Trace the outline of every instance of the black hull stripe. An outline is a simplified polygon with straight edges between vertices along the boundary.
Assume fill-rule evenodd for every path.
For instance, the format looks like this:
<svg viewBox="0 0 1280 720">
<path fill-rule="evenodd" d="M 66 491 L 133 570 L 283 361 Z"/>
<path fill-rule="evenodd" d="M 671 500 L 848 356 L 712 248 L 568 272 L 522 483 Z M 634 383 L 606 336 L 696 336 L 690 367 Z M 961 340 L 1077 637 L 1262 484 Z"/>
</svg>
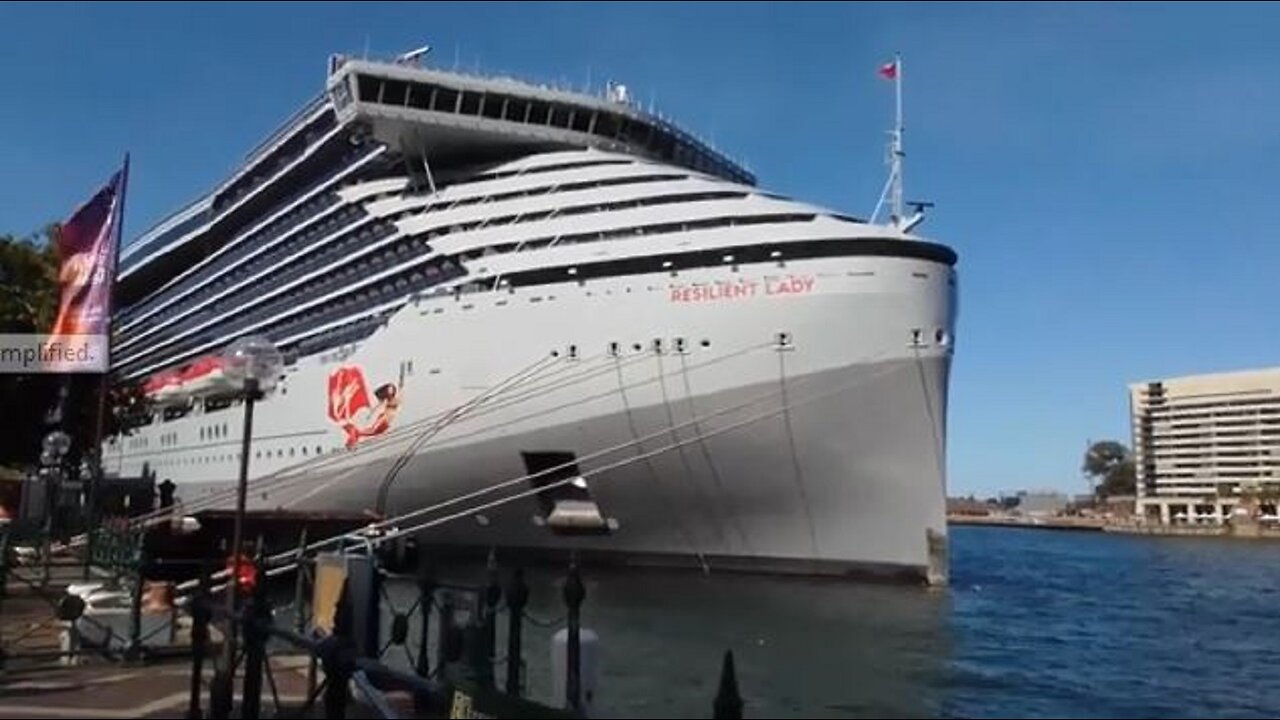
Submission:
<svg viewBox="0 0 1280 720">
<path fill-rule="evenodd" d="M 734 264 L 747 264 L 831 257 L 875 256 L 925 260 L 954 267 L 958 258 L 953 249 L 934 243 L 882 238 L 857 239 L 826 239 L 779 243 L 764 243 L 745 246 L 718 247 L 713 249 L 558 266 L 512 273 L 503 277 L 513 286 L 529 286 L 605 277 L 632 275 Z M 732 264 L 723 258 L 732 255 Z"/>
</svg>

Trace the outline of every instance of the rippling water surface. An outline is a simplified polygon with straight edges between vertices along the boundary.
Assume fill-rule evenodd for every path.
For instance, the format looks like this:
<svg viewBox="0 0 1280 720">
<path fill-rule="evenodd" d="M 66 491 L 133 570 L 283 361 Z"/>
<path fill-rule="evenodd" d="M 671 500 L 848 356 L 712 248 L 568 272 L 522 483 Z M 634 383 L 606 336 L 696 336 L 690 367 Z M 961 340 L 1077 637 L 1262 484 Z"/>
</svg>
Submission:
<svg viewBox="0 0 1280 720">
<path fill-rule="evenodd" d="M 584 622 L 602 638 L 595 715 L 605 717 L 709 717 L 723 651 L 734 650 L 747 717 L 1275 717 L 1280 715 L 1280 544 L 1200 538 L 1156 538 L 1020 529 L 960 527 L 952 530 L 952 586 L 940 591 L 823 581 L 645 571 L 588 573 Z M 552 629 L 534 626 L 528 629 L 528 681 L 531 695 L 550 700 L 547 652 Z M 531 613 L 549 620 L 564 616 L 556 573 L 534 572 Z"/>
</svg>

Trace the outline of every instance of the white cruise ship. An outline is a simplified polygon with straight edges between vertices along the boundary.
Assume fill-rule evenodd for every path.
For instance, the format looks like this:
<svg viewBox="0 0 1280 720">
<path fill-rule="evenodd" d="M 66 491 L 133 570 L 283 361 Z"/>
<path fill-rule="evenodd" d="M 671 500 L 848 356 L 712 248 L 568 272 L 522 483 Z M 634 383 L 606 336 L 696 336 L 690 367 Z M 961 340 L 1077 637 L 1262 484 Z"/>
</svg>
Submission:
<svg viewBox="0 0 1280 720">
<path fill-rule="evenodd" d="M 902 230 L 903 223 L 874 224 L 760 189 L 753 175 L 673 123 L 637 106 L 615 85 L 604 97 L 419 65 L 331 58 L 325 91 L 251 152 L 236 174 L 140 236 L 121 253 L 112 353 L 116 377 L 145 384 L 156 403 L 151 421 L 103 446 L 107 472 L 131 475 L 147 468 L 176 483 L 184 512 L 233 507 L 243 413 L 219 381 L 219 351 L 244 334 L 266 335 L 285 353 L 283 376 L 254 410 L 249 509 L 363 512 L 402 521 L 443 546 L 564 553 L 617 561 L 782 572 L 888 575 L 937 583 L 946 581 L 945 460 L 948 377 L 955 336 L 955 252 Z"/>
</svg>

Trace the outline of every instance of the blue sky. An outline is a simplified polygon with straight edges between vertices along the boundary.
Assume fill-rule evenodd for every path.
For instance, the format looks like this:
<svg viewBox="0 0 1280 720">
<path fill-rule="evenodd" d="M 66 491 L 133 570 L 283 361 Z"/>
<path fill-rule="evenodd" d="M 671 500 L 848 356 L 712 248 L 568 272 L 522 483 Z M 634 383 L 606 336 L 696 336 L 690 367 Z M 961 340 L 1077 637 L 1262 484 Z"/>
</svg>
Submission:
<svg viewBox="0 0 1280 720">
<path fill-rule="evenodd" d="M 990 493 L 1028 486 L 1084 491 L 1078 468 L 1088 438 L 1128 438 L 1126 384 L 1151 377 L 1276 364 L 1280 325 L 1275 301 L 1280 265 L 1280 84 L 1280 46 L 1274 42 L 1280 7 L 1224 4 L 1090 5 L 853 4 L 447 5 L 419 3 L 54 5 L 0 4 L 0 67 L 5 68 L 0 123 L 0 232 L 26 233 L 65 215 L 110 175 L 126 150 L 134 157 L 125 233 L 130 236 L 216 182 L 261 138 L 321 87 L 329 52 L 392 54 L 430 42 L 437 62 L 581 85 L 613 78 L 750 165 L 767 188 L 857 214 L 869 214 L 884 177 L 882 144 L 891 113 L 891 87 L 874 72 L 897 49 L 904 54 L 906 80 L 908 196 L 938 203 L 923 231 L 960 253 L 961 306 L 950 410 L 949 476 L 951 493 Z"/>
</svg>

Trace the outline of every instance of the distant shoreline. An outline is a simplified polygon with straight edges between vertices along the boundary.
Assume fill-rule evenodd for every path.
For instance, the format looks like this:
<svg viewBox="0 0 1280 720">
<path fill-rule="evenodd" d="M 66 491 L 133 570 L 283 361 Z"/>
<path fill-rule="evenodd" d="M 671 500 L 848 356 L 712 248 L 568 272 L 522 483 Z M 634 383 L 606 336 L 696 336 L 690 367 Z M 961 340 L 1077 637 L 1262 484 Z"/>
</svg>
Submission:
<svg viewBox="0 0 1280 720">
<path fill-rule="evenodd" d="M 1029 517 L 1007 516 L 985 516 L 952 514 L 947 517 L 948 525 L 968 525 L 1009 527 L 1053 530 L 1102 531 L 1107 523 L 1104 519 L 1083 517 Z"/>
<path fill-rule="evenodd" d="M 1263 527 L 1255 523 L 1236 523 L 1224 525 L 1163 525 L 1155 524 L 1141 525 L 1136 523 L 1087 517 L 1049 517 L 981 516 L 952 514 L 947 517 L 948 526 L 978 526 L 1029 529 L 1103 532 L 1134 535 L 1190 537 L 1208 537 L 1280 540 L 1280 528 Z"/>
</svg>

